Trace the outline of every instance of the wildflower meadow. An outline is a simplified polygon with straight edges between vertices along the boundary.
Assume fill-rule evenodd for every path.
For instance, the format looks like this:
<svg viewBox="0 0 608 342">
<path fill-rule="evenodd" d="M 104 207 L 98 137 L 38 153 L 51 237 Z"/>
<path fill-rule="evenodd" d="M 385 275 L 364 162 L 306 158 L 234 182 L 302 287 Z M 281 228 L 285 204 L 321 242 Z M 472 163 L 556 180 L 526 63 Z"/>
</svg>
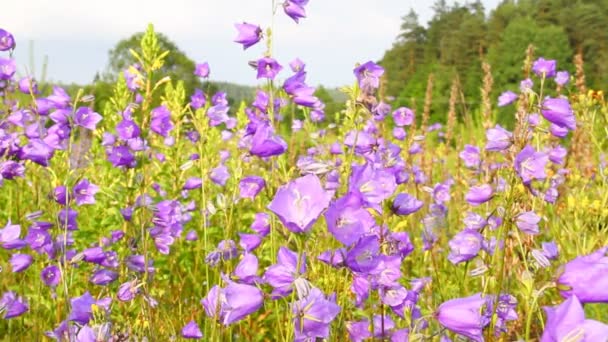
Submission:
<svg viewBox="0 0 608 342">
<path fill-rule="evenodd" d="M 73 92 L 49 84 L 46 93 L 32 75 L 17 76 L 13 52 L 17 43 L 9 26 L 0 29 L 0 340 L 15 341 L 275 341 L 608 341 L 608 108 L 602 92 L 585 88 L 583 61 L 566 71 L 549 55 L 536 55 L 533 46 L 522 52 L 520 87 L 493 98 L 490 66 L 483 67 L 484 82 L 478 98 L 482 105 L 463 116 L 455 114 L 459 83 L 453 82 L 442 124 L 432 119 L 433 80 L 430 76 L 422 110 L 394 105 L 384 93 L 386 69 L 374 60 L 341 66 L 352 71 L 352 85 L 339 89 L 345 99 L 342 108 L 330 113 L 307 80 L 309 69 L 296 55 L 291 62 L 274 59 L 271 23 L 236 23 L 234 43 L 246 48 L 266 45 L 260 58 L 249 63 L 259 84 L 253 97 L 240 103 L 230 102 L 222 89 L 187 89 L 182 81 L 161 72 L 172 51 L 164 51 L 151 24 L 130 54 L 137 61 L 122 71 L 100 111 L 96 105 L 100 100 L 83 89 Z M 288 16 L 296 23 L 306 20 L 308 0 L 288 0 L 273 7 L 275 16 Z M 193 75 L 205 81 L 214 65 L 198 62 Z M 498 113 L 511 117 L 510 124 L 499 124 Z"/>
</svg>

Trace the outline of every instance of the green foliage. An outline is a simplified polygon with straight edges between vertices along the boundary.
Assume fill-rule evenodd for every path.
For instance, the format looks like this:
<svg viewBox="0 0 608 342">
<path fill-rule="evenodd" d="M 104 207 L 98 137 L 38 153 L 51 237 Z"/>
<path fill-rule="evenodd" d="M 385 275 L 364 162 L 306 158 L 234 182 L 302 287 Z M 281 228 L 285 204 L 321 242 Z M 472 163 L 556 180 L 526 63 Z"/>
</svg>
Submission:
<svg viewBox="0 0 608 342">
<path fill-rule="evenodd" d="M 515 91 L 519 83 L 523 78 L 523 74 L 520 64 L 525 58 L 526 49 L 530 43 L 535 47 L 535 55 L 540 56 L 547 56 L 548 58 L 555 59 L 560 69 L 572 70 L 571 57 L 573 53 L 569 46 L 568 37 L 563 28 L 553 25 L 541 27 L 532 18 L 516 18 L 506 28 L 503 33 L 503 39 L 491 48 L 488 54 L 488 58 L 491 65 L 500 66 L 494 70 L 493 75 L 496 83 L 504 87 L 498 91 L 503 91 L 505 87 Z"/>
<path fill-rule="evenodd" d="M 480 61 L 487 60 L 492 67 L 494 81 L 492 98 L 493 103 L 503 90 L 516 90 L 523 73 L 521 67 L 529 43 L 535 46 L 535 57 L 544 57 L 557 60 L 559 69 L 574 73 L 572 62 L 574 54 L 580 51 L 584 57 L 587 87 L 608 90 L 608 2 L 588 0 L 571 1 L 567 0 L 537 0 L 503 1 L 486 18 L 483 6 L 479 0 L 465 4 L 457 3 L 451 6 L 444 0 L 434 2 L 433 9 L 435 13 L 425 29 L 419 22 L 417 15 L 412 10 L 402 18 L 401 29 L 392 48 L 386 51 L 380 62 L 386 69 L 386 95 L 397 97 L 397 105 L 407 104 L 422 109 L 428 74 L 434 72 L 436 85 L 433 98 L 433 112 L 438 117 L 431 119 L 443 120 L 441 113 L 447 113 L 450 81 L 456 74 L 460 79 L 464 105 L 472 112 L 481 107 L 477 97 L 483 80 Z"/>
<path fill-rule="evenodd" d="M 120 41 L 109 53 L 109 63 L 106 72 L 103 76 L 103 80 L 109 82 L 114 82 L 120 74 L 130 66 L 137 63 L 147 65 L 148 71 L 158 75 L 168 76 L 173 80 L 183 80 L 186 93 L 191 94 L 195 88 L 199 88 L 204 89 L 204 85 L 194 73 L 196 65 L 184 52 L 179 49 L 177 45 L 162 33 L 155 32 L 151 24 L 145 33 L 137 33 L 126 39 Z M 159 77 L 153 77 L 153 81 L 158 81 Z"/>
</svg>

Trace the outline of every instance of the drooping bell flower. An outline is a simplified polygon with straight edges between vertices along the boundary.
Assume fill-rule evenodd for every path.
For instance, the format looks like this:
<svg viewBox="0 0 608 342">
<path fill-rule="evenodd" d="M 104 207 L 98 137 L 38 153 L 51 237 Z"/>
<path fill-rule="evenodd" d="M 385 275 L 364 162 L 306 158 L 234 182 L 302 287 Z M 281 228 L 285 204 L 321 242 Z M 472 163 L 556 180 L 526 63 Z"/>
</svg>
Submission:
<svg viewBox="0 0 608 342">
<path fill-rule="evenodd" d="M 394 213 L 398 215 L 408 215 L 417 212 L 424 204 L 424 202 L 419 200 L 413 196 L 406 193 L 401 193 L 396 196 L 393 202 L 392 207 Z"/>
<path fill-rule="evenodd" d="M 12 255 L 9 261 L 10 265 L 11 263 L 12 272 L 14 273 L 18 273 L 26 270 L 31 265 L 33 261 L 33 257 L 31 255 L 27 254 L 22 254 L 16 253 Z"/>
<path fill-rule="evenodd" d="M 515 222 L 517 227 L 523 232 L 531 235 L 535 235 L 539 233 L 539 229 L 538 224 L 542 218 L 533 211 L 528 211 L 520 214 L 516 216 Z"/>
<path fill-rule="evenodd" d="M 490 323 L 488 316 L 481 314 L 488 300 L 482 297 L 481 293 L 479 293 L 468 297 L 452 299 L 445 302 L 440 305 L 435 315 L 437 319 L 442 326 L 455 333 L 469 338 L 474 341 L 479 342 L 483 341 L 483 328 Z"/>
<path fill-rule="evenodd" d="M 90 282 L 96 285 L 105 286 L 117 280 L 119 275 L 117 272 L 111 270 L 105 269 L 102 268 L 94 272 L 89 279 Z"/>
<path fill-rule="evenodd" d="M 556 72 L 556 60 L 546 60 L 541 57 L 533 62 L 532 71 L 539 77 L 543 77 L 550 78 L 555 76 Z"/>
<path fill-rule="evenodd" d="M 182 337 L 188 339 L 199 339 L 203 337 L 203 334 L 200 329 L 196 322 L 192 320 L 182 328 L 181 333 Z"/>
<path fill-rule="evenodd" d="M 8 250 L 15 249 L 19 249 L 25 246 L 26 242 L 20 238 L 21 230 L 21 225 L 14 225 L 9 221 L 4 228 L 0 229 L 0 247 Z"/>
<path fill-rule="evenodd" d="M 498 101 L 498 106 L 501 107 L 508 105 L 512 103 L 517 100 L 518 96 L 517 94 L 511 91 L 505 91 L 499 96 Z"/>
<path fill-rule="evenodd" d="M 365 63 L 360 65 L 354 69 L 354 74 L 358 81 L 360 88 L 366 92 L 370 93 L 379 87 L 380 83 L 380 78 L 384 73 L 384 68 L 378 65 L 371 61 Z"/>
<path fill-rule="evenodd" d="M 544 307 L 547 317 L 545 324 L 545 329 L 541 338 L 541 342 L 568 341 L 579 341 L 584 342 L 605 341 L 608 337 L 608 325 L 602 323 L 594 320 L 586 319 L 584 310 L 582 304 L 574 294 L 567 299 L 562 304 L 552 307 Z"/>
<path fill-rule="evenodd" d="M 15 48 L 15 41 L 13 35 L 9 32 L 1 28 L 0 29 L 0 51 L 7 51 Z"/>
<path fill-rule="evenodd" d="M 243 45 L 244 50 L 254 45 L 260 41 L 262 37 L 262 29 L 258 26 L 244 22 L 235 24 L 236 29 L 238 30 L 238 34 L 234 41 L 238 43 Z"/>
<path fill-rule="evenodd" d="M 565 98 L 547 98 L 542 102 L 541 109 L 541 113 L 544 118 L 550 122 L 558 126 L 566 128 L 570 130 L 576 130 L 576 118 L 572 109 L 569 101 Z"/>
<path fill-rule="evenodd" d="M 283 8 L 285 13 L 297 23 L 299 23 L 299 19 L 307 17 L 304 6 L 308 3 L 308 0 L 288 0 L 283 3 Z"/>
<path fill-rule="evenodd" d="M 512 142 L 512 133 L 504 129 L 504 128 L 497 124 L 495 128 L 491 128 L 486 131 L 486 135 L 487 141 L 485 149 L 489 151 L 501 151 L 505 150 L 511 146 Z"/>
<path fill-rule="evenodd" d="M 448 258 L 453 264 L 457 264 L 463 262 L 471 260 L 477 256 L 482 247 L 483 237 L 479 232 L 472 230 L 463 230 L 454 236 L 449 242 L 450 251 Z"/>
<path fill-rule="evenodd" d="M 276 76 L 283 68 L 276 60 L 270 57 L 263 57 L 257 61 L 257 79 L 264 78 L 268 79 L 273 80 Z"/>
<path fill-rule="evenodd" d="M 287 229 L 295 233 L 305 233 L 309 232 L 312 226 L 316 221 L 321 213 L 328 207 L 331 198 L 330 194 L 326 192 L 317 176 L 313 174 L 310 174 L 296 179 L 286 185 L 281 186 L 268 206 L 269 209 L 276 214 Z"/>
<path fill-rule="evenodd" d="M 525 185 L 529 185 L 532 180 L 541 180 L 546 178 L 545 167 L 549 159 L 548 154 L 541 152 L 537 152 L 532 146 L 528 145 L 518 153 L 515 159 L 514 164 L 515 169 Z"/>
<path fill-rule="evenodd" d="M 96 303 L 95 299 L 91 295 L 88 291 L 79 297 L 75 297 L 70 300 L 71 307 L 71 311 L 68 318 L 71 321 L 73 321 L 83 325 L 87 324 L 93 317 L 92 310 L 92 305 Z"/>
<path fill-rule="evenodd" d="M 233 274 L 233 278 L 236 282 L 241 283 L 253 285 L 261 279 L 257 276 L 258 266 L 259 263 L 257 258 L 253 253 L 248 253 L 243 256 L 241 261 L 236 266 Z"/>
<path fill-rule="evenodd" d="M 261 177 L 257 176 L 249 176 L 242 179 L 239 183 L 240 198 L 248 198 L 252 200 L 257 196 L 260 191 L 264 188 L 266 184 L 265 180 Z"/>
<path fill-rule="evenodd" d="M 549 151 L 549 160 L 555 164 L 559 165 L 563 165 L 564 163 L 564 158 L 567 156 L 568 150 L 560 145 L 559 145 Z"/>
<path fill-rule="evenodd" d="M 181 188 L 184 190 L 192 190 L 196 189 L 201 188 L 203 182 L 201 178 L 197 177 L 191 177 L 187 179 L 183 187 Z"/>
<path fill-rule="evenodd" d="M 219 165 L 219 166 L 211 170 L 209 177 L 214 183 L 221 186 L 225 186 L 227 182 L 230 177 L 230 174 L 228 168 L 224 165 Z"/>
<path fill-rule="evenodd" d="M 250 154 L 262 157 L 269 157 L 283 154 L 287 149 L 287 144 L 279 135 L 275 134 L 274 129 L 268 124 L 259 124 L 251 141 Z"/>
<path fill-rule="evenodd" d="M 9 180 L 19 177 L 23 178 L 25 174 L 25 168 L 23 164 L 10 160 L 6 160 L 8 161 L 0 162 L 0 179 L 4 179 Z"/>
<path fill-rule="evenodd" d="M 8 291 L 4 293 L 0 299 L 0 308 L 3 308 L 0 312 L 4 312 L 4 319 L 9 319 L 21 316 L 23 314 L 29 310 L 29 307 L 27 303 L 13 291 Z"/>
<path fill-rule="evenodd" d="M 292 304 L 292 311 L 294 316 L 295 336 L 295 341 L 315 340 L 318 338 L 325 339 L 329 338 L 330 329 L 329 325 L 339 313 L 341 309 L 335 302 L 335 300 L 328 300 L 320 289 L 312 288 L 306 297 L 297 301 Z"/>
<path fill-rule="evenodd" d="M 29 160 L 42 166 L 47 167 L 49 164 L 51 158 L 53 157 L 55 150 L 45 142 L 40 139 L 30 139 L 26 145 L 22 147 L 19 153 L 19 158 L 23 160 Z"/>
<path fill-rule="evenodd" d="M 471 187 L 468 192 L 465 196 L 466 201 L 473 206 L 478 206 L 490 200 L 493 196 L 494 192 L 492 186 L 488 184 L 483 184 L 483 185 Z"/>
<path fill-rule="evenodd" d="M 117 292 L 117 296 L 118 300 L 125 302 L 129 302 L 133 300 L 140 291 L 140 287 L 138 284 L 137 279 L 126 282 L 120 285 Z"/>
<path fill-rule="evenodd" d="M 608 303 L 608 257 L 606 253 L 608 250 L 608 245 L 588 255 L 578 257 L 565 264 L 562 272 L 556 282 L 561 295 L 565 298 L 575 296 L 583 303 Z"/>
</svg>

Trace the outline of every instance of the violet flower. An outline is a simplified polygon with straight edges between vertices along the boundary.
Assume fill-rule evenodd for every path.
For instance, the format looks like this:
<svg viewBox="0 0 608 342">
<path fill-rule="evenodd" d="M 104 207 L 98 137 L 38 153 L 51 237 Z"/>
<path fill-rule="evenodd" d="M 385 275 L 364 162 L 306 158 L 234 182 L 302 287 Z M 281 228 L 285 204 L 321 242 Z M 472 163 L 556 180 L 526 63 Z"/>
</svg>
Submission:
<svg viewBox="0 0 608 342">
<path fill-rule="evenodd" d="M 546 60 L 541 57 L 534 61 L 532 67 L 532 71 L 539 77 L 543 77 L 550 78 L 555 76 L 556 70 L 556 60 Z"/>
<path fill-rule="evenodd" d="M 295 233 L 305 233 L 309 232 L 312 226 L 316 221 L 321 213 L 328 207 L 331 197 L 324 189 L 318 177 L 312 173 L 296 179 L 286 185 L 281 186 L 278 190 L 268 208 L 277 215 L 285 227 L 289 230 Z"/>
<path fill-rule="evenodd" d="M 306 297 L 297 301 L 292 304 L 292 311 L 294 316 L 295 336 L 295 341 L 303 341 L 320 338 L 324 339 L 329 338 L 329 325 L 339 313 L 341 309 L 335 302 L 335 300 L 328 300 L 322 292 L 317 288 L 313 288 Z"/>
<path fill-rule="evenodd" d="M 558 126 L 568 128 L 566 129 L 572 130 L 576 130 L 576 119 L 574 113 L 572 109 L 569 101 L 565 98 L 546 98 L 542 103 L 541 108 L 541 112 L 542 116 L 550 122 Z"/>
<path fill-rule="evenodd" d="M 200 329 L 196 322 L 192 320 L 182 328 L 181 333 L 182 337 L 188 339 L 199 339 L 203 337 L 203 334 Z"/>
<path fill-rule="evenodd" d="M 545 324 L 545 329 L 541 338 L 541 342 L 568 341 L 579 341 L 583 342 L 604 341 L 608 338 L 608 325 L 599 322 L 594 320 L 586 319 L 584 310 L 582 304 L 574 294 L 559 305 L 554 307 L 544 307 L 547 316 L 547 320 Z"/>
<path fill-rule="evenodd" d="M 13 35 L 9 32 L 5 30 L 0 28 L 0 51 L 7 51 L 15 48 L 15 41 Z"/>
<path fill-rule="evenodd" d="M 517 100 L 518 96 L 517 94 L 511 91 L 505 91 L 499 96 L 498 101 L 498 106 L 501 107 L 508 105 L 512 103 Z"/>
<path fill-rule="evenodd" d="M 442 326 L 455 333 L 469 338 L 474 341 L 479 342 L 483 341 L 483 328 L 490 323 L 490 319 L 481 313 L 487 302 L 487 300 L 479 293 L 468 297 L 449 300 L 440 305 L 436 313 L 436 318 Z"/>
<path fill-rule="evenodd" d="M 487 184 L 483 184 L 483 185 L 471 187 L 468 192 L 465 196 L 466 201 L 473 206 L 478 206 L 492 199 L 494 193 L 491 185 Z"/>
<path fill-rule="evenodd" d="M 606 253 L 608 250 L 608 245 L 588 255 L 581 256 L 577 257 L 564 265 L 562 272 L 556 281 L 560 290 L 560 294 L 565 298 L 576 296 L 578 300 L 583 303 L 608 303 L 608 257 Z"/>
<path fill-rule="evenodd" d="M 260 27 L 256 25 L 250 24 L 243 22 L 242 24 L 240 23 L 235 24 L 236 29 L 238 30 L 238 34 L 234 41 L 238 43 L 243 45 L 244 50 L 254 45 L 260 41 L 262 37 L 262 31 Z"/>
</svg>

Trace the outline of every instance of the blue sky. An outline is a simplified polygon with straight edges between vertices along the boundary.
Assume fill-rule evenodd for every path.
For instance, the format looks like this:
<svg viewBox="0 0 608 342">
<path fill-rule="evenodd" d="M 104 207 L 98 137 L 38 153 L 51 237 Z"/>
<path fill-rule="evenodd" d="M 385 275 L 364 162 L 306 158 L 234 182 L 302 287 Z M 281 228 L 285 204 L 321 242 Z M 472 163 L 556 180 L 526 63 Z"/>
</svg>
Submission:
<svg viewBox="0 0 608 342">
<path fill-rule="evenodd" d="M 18 45 L 15 55 L 22 75 L 30 70 L 30 41 L 33 41 L 35 74 L 39 77 L 44 55 L 48 56 L 48 79 L 55 81 L 89 83 L 97 71 L 103 71 L 107 64 L 107 53 L 118 41 L 146 28 L 149 22 L 175 42 L 189 57 L 198 62 L 207 61 L 211 64 L 211 79 L 245 84 L 256 84 L 255 74 L 246 62 L 259 58 L 265 49 L 261 43 L 245 51 L 237 44 L 232 42 L 236 34 L 233 23 L 245 21 L 268 27 L 271 22 L 271 0 L 148 0 L 144 1 L 122 0 L 89 1 L 85 0 L 25 0 L 8 2 L 2 5 L 1 26 L 15 35 Z M 432 1 L 398 0 L 310 0 L 307 10 L 308 16 L 297 25 L 279 9 L 274 21 L 275 41 L 275 56 L 284 67 L 297 56 L 307 63 L 309 83 L 337 86 L 353 82 L 352 70 L 355 63 L 379 59 L 392 44 L 399 31 L 401 17 L 412 8 L 419 14 L 420 22 L 424 24 L 432 17 Z M 500 0 L 483 0 L 487 10 L 495 7 Z M 285 71 L 281 78 L 289 76 Z"/>
</svg>

